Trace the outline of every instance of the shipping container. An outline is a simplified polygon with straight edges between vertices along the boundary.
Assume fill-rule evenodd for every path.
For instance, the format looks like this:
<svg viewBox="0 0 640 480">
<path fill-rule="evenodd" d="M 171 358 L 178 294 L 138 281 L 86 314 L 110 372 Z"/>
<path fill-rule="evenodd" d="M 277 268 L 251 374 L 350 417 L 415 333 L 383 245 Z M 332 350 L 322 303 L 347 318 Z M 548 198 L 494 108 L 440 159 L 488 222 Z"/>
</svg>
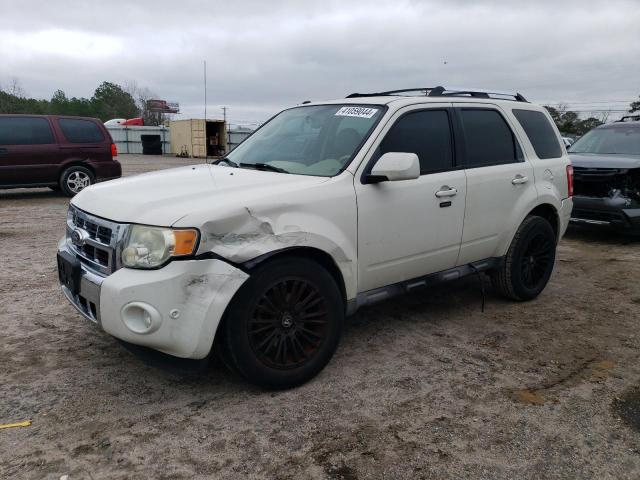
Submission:
<svg viewBox="0 0 640 480">
<path fill-rule="evenodd" d="M 178 155 L 183 155 L 191 157 L 214 157 L 223 156 L 227 151 L 227 134 L 225 121 L 221 120 L 188 119 L 186 120 L 175 120 L 170 122 L 171 140 L 171 153 Z"/>
<path fill-rule="evenodd" d="M 135 154 L 152 153 L 148 149 L 146 153 L 143 144 L 143 135 L 146 144 L 152 142 L 159 147 L 159 150 L 153 149 L 154 153 L 161 153 L 165 154 L 170 153 L 170 132 L 168 128 L 164 126 L 133 126 L 111 125 L 104 125 L 111 135 L 116 146 L 119 154 Z"/>
<path fill-rule="evenodd" d="M 228 148 L 228 152 L 232 151 L 235 148 L 241 143 L 249 136 L 253 133 L 253 129 L 246 127 L 236 126 L 238 127 L 229 128 L 228 133 L 228 142 L 227 146 Z"/>
</svg>

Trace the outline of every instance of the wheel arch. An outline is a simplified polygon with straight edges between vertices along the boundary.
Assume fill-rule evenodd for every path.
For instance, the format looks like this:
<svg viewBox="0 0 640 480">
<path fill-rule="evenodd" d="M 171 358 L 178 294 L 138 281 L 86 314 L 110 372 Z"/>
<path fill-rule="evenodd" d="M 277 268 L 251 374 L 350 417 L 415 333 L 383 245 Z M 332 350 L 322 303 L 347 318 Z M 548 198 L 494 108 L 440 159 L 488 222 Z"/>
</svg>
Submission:
<svg viewBox="0 0 640 480">
<path fill-rule="evenodd" d="M 95 167 L 86 161 L 85 160 L 74 158 L 76 159 L 71 159 L 61 164 L 58 170 L 58 182 L 60 182 L 63 174 L 68 168 L 76 166 L 87 168 L 94 176 L 97 180 L 97 173 Z"/>
<path fill-rule="evenodd" d="M 346 308 L 347 297 L 345 280 L 341 271 L 333 257 L 326 252 L 318 248 L 307 246 L 296 246 L 270 252 L 259 256 L 242 264 L 245 270 L 249 273 L 260 265 L 289 257 L 301 257 L 309 259 L 316 262 L 324 268 L 330 273 L 337 285 L 342 297 L 344 304 Z"/>
<path fill-rule="evenodd" d="M 306 246 L 297 246 L 269 252 L 247 261 L 236 265 L 246 273 L 250 275 L 257 267 L 286 258 L 295 257 L 300 257 L 312 260 L 327 270 L 336 283 L 343 301 L 343 307 L 347 312 L 347 297 L 345 280 L 341 271 L 333 257 L 328 253 L 318 248 Z M 238 294 L 238 289 L 227 304 L 224 312 L 216 328 L 213 339 L 211 352 L 225 347 L 221 343 L 226 322 L 229 322 L 229 308 L 235 298 Z"/>
<path fill-rule="evenodd" d="M 556 242 L 559 241 L 560 227 L 560 221 L 557 209 L 553 205 L 546 203 L 544 203 L 537 206 L 527 213 L 526 218 L 530 216 L 537 216 L 541 217 L 545 219 L 549 222 L 553 229 L 556 237 Z"/>
<path fill-rule="evenodd" d="M 531 216 L 539 216 L 549 221 L 556 236 L 556 242 L 560 240 L 561 229 L 560 220 L 557 207 L 546 201 L 539 202 L 535 204 L 529 205 L 521 211 L 527 212 L 518 217 L 515 217 L 509 233 L 503 237 L 494 255 L 498 257 L 505 256 L 520 226 L 525 219 Z"/>
</svg>

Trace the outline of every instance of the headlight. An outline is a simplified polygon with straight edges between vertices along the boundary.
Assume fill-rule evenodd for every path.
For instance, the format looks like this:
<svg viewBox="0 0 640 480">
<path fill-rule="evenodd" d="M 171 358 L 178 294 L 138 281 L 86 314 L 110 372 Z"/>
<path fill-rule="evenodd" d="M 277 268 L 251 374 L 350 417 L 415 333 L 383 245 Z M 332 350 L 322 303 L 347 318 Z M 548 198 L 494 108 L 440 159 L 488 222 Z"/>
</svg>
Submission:
<svg viewBox="0 0 640 480">
<path fill-rule="evenodd" d="M 190 255 L 195 251 L 198 239 L 198 231 L 194 229 L 176 229 L 136 225 L 132 225 L 127 243 L 122 252 L 122 264 L 127 267 L 134 268 L 154 268 L 162 265 L 172 257 Z"/>
</svg>

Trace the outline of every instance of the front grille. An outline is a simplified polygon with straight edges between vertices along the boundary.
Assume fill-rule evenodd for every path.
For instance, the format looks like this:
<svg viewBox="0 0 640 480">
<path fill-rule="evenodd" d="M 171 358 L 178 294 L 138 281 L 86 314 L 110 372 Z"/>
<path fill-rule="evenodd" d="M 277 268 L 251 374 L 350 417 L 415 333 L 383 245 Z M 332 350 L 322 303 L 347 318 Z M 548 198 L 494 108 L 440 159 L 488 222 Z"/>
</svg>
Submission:
<svg viewBox="0 0 640 480">
<path fill-rule="evenodd" d="M 109 251 L 92 245 L 84 244 L 81 249 L 82 252 L 85 257 L 96 262 L 103 266 L 108 267 L 109 265 Z"/>
<path fill-rule="evenodd" d="M 628 179 L 628 170 L 624 169 L 610 168 L 596 168 L 578 167 L 574 166 L 574 194 L 580 196 L 596 197 L 603 198 L 611 196 L 611 192 L 617 189 L 624 189 Z"/>
<path fill-rule="evenodd" d="M 91 215 L 70 205 L 67 223 L 67 240 L 70 247 L 85 267 L 103 275 L 109 275 L 118 268 L 117 253 L 118 242 L 124 234 L 126 225 L 120 224 Z M 71 239 L 71 233 L 77 229 L 84 232 L 82 242 L 74 243 Z"/>
</svg>

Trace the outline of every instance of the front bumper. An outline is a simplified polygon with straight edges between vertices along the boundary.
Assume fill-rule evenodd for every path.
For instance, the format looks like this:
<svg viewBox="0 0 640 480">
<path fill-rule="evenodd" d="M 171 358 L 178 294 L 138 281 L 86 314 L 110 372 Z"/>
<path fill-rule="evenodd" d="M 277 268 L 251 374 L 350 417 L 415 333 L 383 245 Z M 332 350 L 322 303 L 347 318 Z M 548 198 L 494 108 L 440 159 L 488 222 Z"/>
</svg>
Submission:
<svg viewBox="0 0 640 480">
<path fill-rule="evenodd" d="M 574 196 L 574 206 L 571 217 L 571 222 L 577 223 L 606 226 L 612 227 L 620 230 L 633 231 L 640 231 L 640 207 L 639 203 L 622 196 L 606 197 L 598 197 Z"/>
<path fill-rule="evenodd" d="M 73 295 L 66 287 L 62 286 L 63 292 L 71 304 L 86 318 L 113 336 L 127 342 L 152 348 L 177 357 L 199 359 L 206 357 L 210 351 L 217 328 L 229 302 L 249 275 L 220 259 L 174 261 L 158 270 L 138 270 L 122 268 L 107 276 L 101 276 L 82 264 L 80 287 L 77 295 Z M 72 252 L 64 239 L 59 245 L 59 251 Z"/>
</svg>

